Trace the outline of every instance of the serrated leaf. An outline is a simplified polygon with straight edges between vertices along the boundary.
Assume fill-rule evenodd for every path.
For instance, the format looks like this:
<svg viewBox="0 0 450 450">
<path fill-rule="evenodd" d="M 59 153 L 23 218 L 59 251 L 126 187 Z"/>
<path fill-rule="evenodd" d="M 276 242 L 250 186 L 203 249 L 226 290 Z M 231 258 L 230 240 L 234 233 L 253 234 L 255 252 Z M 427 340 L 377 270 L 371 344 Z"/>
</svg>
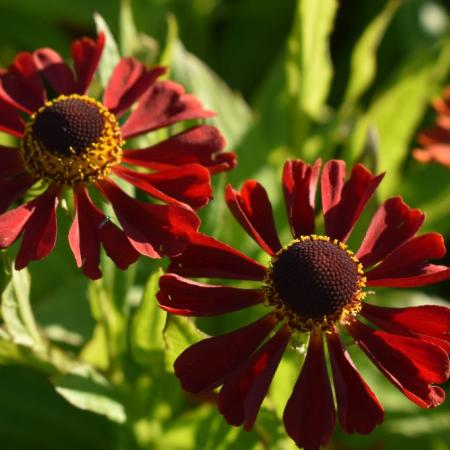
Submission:
<svg viewBox="0 0 450 450">
<path fill-rule="evenodd" d="M 376 16 L 363 32 L 353 51 L 351 59 L 351 72 L 343 104 L 344 108 L 352 105 L 357 102 L 367 89 L 375 78 L 377 67 L 376 54 L 377 50 L 386 30 L 394 15 L 400 5 L 400 0 L 390 0 L 380 14 Z"/>
<path fill-rule="evenodd" d="M 160 269 L 150 276 L 144 289 L 141 301 L 133 317 L 130 333 L 130 340 L 131 350 L 134 357 L 138 362 L 144 365 L 149 365 L 163 359 L 164 344 L 163 333 L 168 314 L 159 307 L 156 296 L 159 286 L 159 279 L 162 273 Z"/>
<path fill-rule="evenodd" d="M 52 378 L 56 391 L 70 403 L 80 409 L 93 412 L 105 416 L 113 422 L 122 423 L 126 421 L 126 415 L 124 406 L 119 401 L 113 387 L 108 380 L 98 373 L 92 368 L 88 366 L 75 366 L 69 373 Z"/>
<path fill-rule="evenodd" d="M 94 13 L 94 20 L 96 25 L 97 33 L 103 32 L 105 35 L 105 46 L 102 54 L 97 71 L 101 86 L 105 88 L 110 78 L 114 68 L 120 60 L 120 55 L 117 44 L 106 22 L 99 13 Z"/>
<path fill-rule="evenodd" d="M 45 346 L 44 342 L 38 330 L 33 314 L 30 303 L 30 276 L 27 269 L 16 271 L 11 264 L 8 268 L 9 273 L 8 280 L 1 295 L 1 314 L 5 323 L 5 327 L 13 342 L 38 349 L 43 350 Z"/>
<path fill-rule="evenodd" d="M 165 358 L 166 369 L 173 372 L 173 364 L 177 357 L 186 349 L 193 344 L 207 337 L 207 335 L 198 329 L 193 321 L 190 318 L 173 315 L 168 315 L 163 334 L 166 349 Z"/>
</svg>

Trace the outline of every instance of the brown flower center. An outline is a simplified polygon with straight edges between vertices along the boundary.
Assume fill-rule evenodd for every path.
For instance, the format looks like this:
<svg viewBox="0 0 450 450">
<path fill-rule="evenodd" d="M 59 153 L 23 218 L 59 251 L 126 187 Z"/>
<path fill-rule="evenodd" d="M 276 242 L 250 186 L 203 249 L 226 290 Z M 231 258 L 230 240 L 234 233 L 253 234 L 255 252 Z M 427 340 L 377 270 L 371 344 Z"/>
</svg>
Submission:
<svg viewBox="0 0 450 450">
<path fill-rule="evenodd" d="M 280 250 L 274 258 L 266 276 L 266 285 L 265 290 L 268 303 L 275 307 L 278 312 L 294 328 L 302 330 L 318 325 L 326 329 L 337 321 L 344 320 L 347 315 L 352 315 L 360 310 L 360 301 L 363 296 L 362 289 L 365 284 L 365 280 L 362 276 L 362 266 L 345 245 L 337 241 L 332 241 L 328 237 L 312 235 L 302 237 L 293 241 L 287 246 Z"/>
<path fill-rule="evenodd" d="M 75 94 L 68 96 L 61 96 L 54 100 L 48 102 L 36 112 L 32 116 L 26 127 L 21 149 L 26 168 L 34 176 L 41 179 L 63 185 L 72 185 L 79 182 L 93 182 L 106 176 L 114 165 L 120 163 L 122 153 L 123 141 L 117 119 L 103 105 L 90 97 Z"/>
</svg>

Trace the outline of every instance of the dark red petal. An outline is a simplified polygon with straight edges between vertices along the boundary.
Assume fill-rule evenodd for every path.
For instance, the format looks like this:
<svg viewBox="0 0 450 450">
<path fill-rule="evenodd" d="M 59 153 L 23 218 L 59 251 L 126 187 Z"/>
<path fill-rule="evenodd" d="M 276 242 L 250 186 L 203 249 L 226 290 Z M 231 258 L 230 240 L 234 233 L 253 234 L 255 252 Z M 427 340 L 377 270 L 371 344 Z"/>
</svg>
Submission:
<svg viewBox="0 0 450 450">
<path fill-rule="evenodd" d="M 157 294 L 157 298 L 162 309 L 174 314 L 190 316 L 206 316 L 223 314 L 235 311 L 255 305 L 264 301 L 264 295 L 261 289 L 242 289 L 229 286 L 222 286 L 199 283 L 179 276 L 174 274 L 166 274 L 160 278 L 159 282 L 160 290 Z"/>
<path fill-rule="evenodd" d="M 28 175 L 22 175 L 13 178 L 3 179 L 0 178 L 0 190 L 1 194 L 0 199 L 0 214 L 6 211 L 10 207 L 13 202 L 22 196 L 29 187 L 31 187 L 34 182 Z"/>
<path fill-rule="evenodd" d="M 108 179 L 98 182 L 99 188 L 112 205 L 117 217 L 134 248 L 140 253 L 153 258 L 159 258 L 164 255 L 175 256 L 182 252 L 186 246 L 188 235 L 198 229 L 200 222 L 197 215 L 190 209 L 176 204 L 170 205 L 158 205 L 145 203 L 134 199 L 121 190 L 116 184 Z"/>
<path fill-rule="evenodd" d="M 298 237 L 302 235 L 309 235 L 315 233 L 315 199 L 317 184 L 322 160 L 318 159 L 313 165 L 307 164 L 299 160 L 293 160 L 287 161 L 284 167 L 282 180 L 287 213 L 292 233 L 294 237 Z"/>
<path fill-rule="evenodd" d="M 333 160 L 326 163 L 323 170 L 321 186 L 322 186 L 322 201 L 325 223 L 326 234 L 332 238 L 344 242 L 347 240 L 362 211 L 384 176 L 384 174 L 375 176 L 361 164 L 354 165 L 350 178 L 344 184 L 345 172 L 345 161 Z"/>
<path fill-rule="evenodd" d="M 400 334 L 406 332 L 417 334 L 419 338 L 423 336 L 433 337 L 439 339 L 434 341 L 435 345 L 442 345 L 448 352 L 449 346 L 444 343 L 450 344 L 450 308 L 436 305 L 427 305 L 414 307 L 398 308 L 391 308 L 376 306 L 365 302 L 361 311 L 361 315 L 381 328 L 386 331 Z"/>
<path fill-rule="evenodd" d="M 178 167 L 174 167 L 154 173 L 143 173 L 132 171 L 126 168 L 118 166 L 113 170 L 115 174 L 154 197 L 169 203 L 178 202 L 184 203 L 195 209 L 201 208 L 207 204 L 212 197 L 211 181 L 209 170 L 198 164 L 189 164 Z"/>
<path fill-rule="evenodd" d="M 216 388 L 245 361 L 246 361 L 273 329 L 277 323 L 273 316 L 267 315 L 256 322 L 232 332 L 200 341 L 187 349 L 178 357 L 174 364 L 175 374 L 179 379 L 184 390 L 194 393 L 198 393 Z"/>
<path fill-rule="evenodd" d="M 450 142 L 450 129 L 437 126 L 435 127 L 429 128 L 423 131 L 417 136 L 417 140 L 422 146 L 427 147 L 432 145 L 441 143 Z"/>
<path fill-rule="evenodd" d="M 263 280 L 266 272 L 266 268 L 247 256 L 227 245 L 201 233 L 197 233 L 190 236 L 189 243 L 184 251 L 180 256 L 173 258 L 167 271 L 176 273 L 183 276 L 202 277 L 211 277 L 250 280 Z"/>
<path fill-rule="evenodd" d="M 40 73 L 54 90 L 59 94 L 69 95 L 76 92 L 76 85 L 72 71 L 62 58 L 60 54 L 49 48 L 42 48 L 33 52 L 33 59 Z"/>
<path fill-rule="evenodd" d="M 225 381 L 218 398 L 218 409 L 224 416 L 228 423 L 238 426 L 244 424 L 244 430 L 249 431 L 252 429 L 262 403 L 290 338 L 290 334 L 286 327 L 283 327 L 250 358 L 248 362 L 244 362 L 242 366 Z"/>
<path fill-rule="evenodd" d="M 74 62 L 74 64 L 77 80 L 76 79 L 77 88 L 76 93 L 82 94 L 86 93 L 96 70 L 105 44 L 105 37 L 104 33 L 100 33 L 96 40 L 89 38 L 84 38 L 74 41 L 71 47 L 71 51 Z"/>
<path fill-rule="evenodd" d="M 439 233 L 429 233 L 411 239 L 391 253 L 377 266 L 366 274 L 369 286 L 396 286 L 401 287 L 418 286 L 444 280 L 450 276 L 450 269 L 445 266 L 439 266 L 426 263 L 428 260 L 442 258 L 445 254 L 445 246 L 443 238 Z"/>
<path fill-rule="evenodd" d="M 7 248 L 13 244 L 19 237 L 23 231 L 24 227 L 36 208 L 36 202 L 40 197 L 37 199 L 28 203 L 20 205 L 20 206 L 12 210 L 6 212 L 0 215 L 0 248 L 2 249 Z"/>
<path fill-rule="evenodd" d="M 24 171 L 24 165 L 21 155 L 20 157 L 19 149 L 15 148 L 7 147 L 0 145 L 0 177 L 12 177 Z"/>
<path fill-rule="evenodd" d="M 0 130 L 7 133 L 19 138 L 23 137 L 24 127 L 24 121 L 20 116 L 16 109 L 0 100 Z"/>
<path fill-rule="evenodd" d="M 182 121 L 212 117 L 214 113 L 204 109 L 202 105 L 198 99 L 192 95 L 185 93 L 184 88 L 180 85 L 169 81 L 165 81 L 154 84 L 140 99 L 137 107 L 131 114 L 121 129 L 123 137 L 127 139 L 160 128 Z"/>
<path fill-rule="evenodd" d="M 330 438 L 335 426 L 335 412 L 333 396 L 328 376 L 321 333 L 311 334 L 308 350 L 301 373 L 294 387 L 293 392 L 286 405 L 283 418 L 285 427 L 288 434 L 298 446 L 307 450 L 318 450 L 322 446 L 326 445 Z"/>
<path fill-rule="evenodd" d="M 357 343 L 388 380 L 412 401 L 422 407 L 426 408 L 438 406 L 444 399 L 445 395 L 440 387 L 431 385 L 435 383 L 443 383 L 448 380 L 450 369 L 448 356 L 441 348 L 418 339 L 394 334 L 372 329 L 355 320 L 348 328 L 350 333 Z"/>
<path fill-rule="evenodd" d="M 115 115 L 119 116 L 132 106 L 149 87 L 155 82 L 158 77 L 166 72 L 165 67 L 154 67 L 150 70 L 145 67 L 146 66 L 132 57 L 121 59 L 114 69 L 111 77 L 105 90 L 103 100 L 104 105 Z"/>
<path fill-rule="evenodd" d="M 369 434 L 378 425 L 382 423 L 384 416 L 384 410 L 375 395 L 366 383 L 355 366 L 348 353 L 342 344 L 337 333 L 327 334 L 328 346 L 334 382 L 337 404 L 339 421 L 345 432 L 351 434 L 355 432 L 361 434 Z"/>
<path fill-rule="evenodd" d="M 57 227 L 56 210 L 58 203 L 58 195 L 59 191 L 55 188 L 49 188 L 45 193 L 31 202 L 30 207 L 33 203 L 33 212 L 23 228 L 23 238 L 16 258 L 15 265 L 16 270 L 20 270 L 28 265 L 30 261 L 43 259 L 52 251 L 56 242 L 57 232 Z"/>
<path fill-rule="evenodd" d="M 0 73 L 0 98 L 13 107 L 30 114 L 38 109 L 46 102 L 46 95 L 43 83 L 38 73 L 38 70 L 31 54 L 27 52 L 22 52 L 17 55 L 12 64 L 7 71 L 3 69 Z"/>
<path fill-rule="evenodd" d="M 99 267 L 100 261 L 100 240 L 97 232 L 98 224 L 104 219 L 103 215 L 95 208 L 91 201 L 85 188 L 81 187 L 74 192 L 75 206 L 75 216 L 68 235 L 69 244 L 75 258 L 77 266 L 82 268 L 84 274 L 92 279 L 97 279 L 101 277 L 102 273 Z"/>
<path fill-rule="evenodd" d="M 120 269 L 125 270 L 138 259 L 139 254 L 131 244 L 125 233 L 109 220 L 105 218 L 99 227 L 98 233 L 107 255 L 109 256 Z"/>
<path fill-rule="evenodd" d="M 413 156 L 420 162 L 425 163 L 432 162 L 436 162 L 444 165 L 450 168 L 450 145 L 442 143 L 444 144 L 435 144 L 428 146 L 425 150 L 417 149 L 413 150 Z"/>
<path fill-rule="evenodd" d="M 399 197 L 394 197 L 383 203 L 377 210 L 372 219 L 363 241 L 356 255 L 359 260 L 366 267 L 372 265 L 380 261 L 387 255 L 414 236 L 421 226 L 424 220 L 425 214 L 418 209 L 412 209 Z"/>
<path fill-rule="evenodd" d="M 208 168 L 211 173 L 215 173 L 233 168 L 237 162 L 234 153 L 221 153 L 226 145 L 225 139 L 217 128 L 209 125 L 201 125 L 189 129 L 173 136 L 151 147 L 137 150 L 125 150 L 123 157 L 123 161 L 130 164 L 155 169 L 165 169 L 173 166 L 177 166 L 194 163 L 198 163 Z"/>
<path fill-rule="evenodd" d="M 281 247 L 274 221 L 273 210 L 266 191 L 260 184 L 253 180 L 249 180 L 244 183 L 240 193 L 228 185 L 226 189 L 226 201 L 229 208 L 233 215 L 239 222 L 247 232 L 261 247 L 264 250 L 271 255 L 274 255 Z"/>
</svg>

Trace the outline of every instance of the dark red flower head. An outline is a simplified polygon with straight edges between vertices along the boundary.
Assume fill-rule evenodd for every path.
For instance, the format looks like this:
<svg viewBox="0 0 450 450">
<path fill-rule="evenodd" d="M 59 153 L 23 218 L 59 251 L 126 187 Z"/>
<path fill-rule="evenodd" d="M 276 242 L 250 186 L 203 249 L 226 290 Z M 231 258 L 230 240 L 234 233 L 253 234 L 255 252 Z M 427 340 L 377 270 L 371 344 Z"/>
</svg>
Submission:
<svg viewBox="0 0 450 450">
<path fill-rule="evenodd" d="M 409 208 L 398 196 L 385 201 L 374 214 L 359 248 L 354 253 L 345 245 L 364 208 L 384 175 L 375 176 L 362 165 L 356 164 L 347 180 L 344 161 L 327 161 L 320 178 L 320 159 L 313 166 L 297 160 L 285 163 L 282 184 L 293 240 L 283 247 L 279 240 L 267 192 L 256 181 L 247 181 L 239 193 L 228 185 L 226 199 L 230 210 L 247 232 L 271 258 L 268 265 L 264 266 L 225 244 L 205 235 L 195 233 L 183 254 L 172 259 L 168 273 L 161 278 L 158 299 L 162 308 L 173 314 L 199 316 L 221 315 L 264 303 L 269 313 L 257 321 L 233 332 L 203 340 L 184 351 L 175 362 L 175 372 L 185 390 L 198 394 L 221 386 L 217 406 L 229 423 L 251 429 L 278 365 L 291 337 L 298 333 L 309 333 L 309 346 L 301 372 L 284 412 L 284 422 L 287 432 L 297 445 L 308 450 L 317 450 L 329 441 L 335 425 L 335 397 L 339 421 L 346 432 L 368 434 L 383 420 L 383 408 L 354 365 L 340 338 L 341 333 L 350 335 L 388 380 L 413 402 L 424 408 L 438 406 L 444 399 L 444 391 L 437 385 L 446 382 L 450 373 L 448 354 L 450 350 L 450 309 L 440 306 L 425 306 L 405 308 L 386 308 L 365 302 L 368 287 L 406 287 L 421 286 L 450 278 L 450 268 L 428 262 L 445 254 L 442 235 L 432 233 L 416 236 L 424 218 L 422 211 Z M 224 285 L 200 283 L 185 277 L 218 278 L 254 281 L 256 286 L 246 289 Z M 316 189 L 320 179 L 324 230 L 317 231 L 314 218 Z M 333 377 L 334 395 L 327 372 L 324 341 L 327 345 Z"/>
<path fill-rule="evenodd" d="M 448 87 L 441 98 L 436 99 L 432 105 L 437 113 L 437 117 L 433 126 L 424 130 L 418 135 L 417 140 L 423 148 L 418 148 L 413 151 L 414 158 L 423 163 L 436 162 L 450 168 L 450 87 Z"/>
<path fill-rule="evenodd" d="M 176 83 L 157 80 L 166 70 L 159 66 L 149 69 L 133 58 L 122 59 L 116 66 L 100 101 L 89 96 L 88 91 L 104 48 L 105 36 L 101 33 L 96 40 L 85 38 L 74 42 L 71 48 L 74 64 L 74 72 L 55 51 L 48 48 L 18 54 L 9 69 L 0 69 L 0 129 L 20 139 L 20 148 L 0 147 L 0 248 L 7 248 L 19 238 L 23 237 L 16 260 L 16 269 L 26 267 L 30 261 L 45 258 L 56 242 L 56 210 L 60 193 L 71 188 L 75 198 L 75 216 L 69 235 L 69 241 L 78 266 L 91 278 L 100 278 L 99 259 L 101 244 L 120 269 L 124 269 L 138 258 L 139 253 L 154 258 L 178 254 L 184 249 L 187 234 L 198 229 L 199 221 L 193 210 L 204 206 L 211 197 L 210 174 L 234 168 L 235 154 L 222 152 L 226 142 L 217 128 L 207 125 L 194 126 L 144 149 L 124 149 L 125 140 L 184 121 L 211 117 L 213 113 L 205 109 L 199 101 Z M 157 200 L 157 204 L 144 203 L 131 197 L 119 187 L 113 178 L 124 180 Z M 89 194 L 90 189 L 97 189 L 112 206 L 121 229 L 95 205 Z M 10 206 L 36 183 L 45 193 L 9 211 Z M 132 169 L 133 164 L 145 169 L 137 171 Z"/>
</svg>

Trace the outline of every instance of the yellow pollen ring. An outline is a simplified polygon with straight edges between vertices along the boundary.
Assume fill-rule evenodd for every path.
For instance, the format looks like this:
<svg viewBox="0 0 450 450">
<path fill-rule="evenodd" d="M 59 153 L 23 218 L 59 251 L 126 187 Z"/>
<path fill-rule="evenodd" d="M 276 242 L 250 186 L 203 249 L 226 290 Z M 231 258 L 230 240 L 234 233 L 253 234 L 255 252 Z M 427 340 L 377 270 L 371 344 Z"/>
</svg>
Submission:
<svg viewBox="0 0 450 450">
<path fill-rule="evenodd" d="M 60 185 L 71 186 L 77 183 L 91 183 L 103 178 L 110 172 L 112 167 L 120 163 L 122 156 L 122 149 L 125 142 L 122 138 L 120 127 L 115 116 L 101 103 L 87 96 L 73 94 L 68 96 L 62 95 L 55 99 L 47 102 L 32 115 L 26 125 L 20 149 L 26 170 L 34 177 Z M 76 99 L 95 106 L 104 121 L 104 126 L 100 137 L 94 142 L 77 154 L 74 148 L 69 148 L 70 155 L 66 156 L 49 150 L 46 146 L 33 135 L 33 126 L 38 115 L 46 109 L 57 103 L 70 99 Z"/>
<path fill-rule="evenodd" d="M 265 301 L 266 305 L 274 310 L 274 314 L 279 321 L 285 322 L 291 332 L 311 332 L 315 329 L 319 329 L 325 332 L 332 332 L 337 324 L 343 325 L 348 324 L 352 317 L 356 316 L 360 311 L 362 307 L 361 301 L 367 296 L 363 290 L 366 285 L 366 278 L 364 274 L 363 266 L 351 250 L 348 249 L 347 245 L 335 239 L 333 241 L 330 237 L 312 234 L 313 235 L 301 236 L 283 247 L 273 256 L 265 275 L 263 289 L 265 296 Z M 309 240 L 330 242 L 340 249 L 344 251 L 355 264 L 358 276 L 355 291 L 350 301 L 345 305 L 332 314 L 313 318 L 302 316 L 287 305 L 282 299 L 278 293 L 272 279 L 273 265 L 276 261 L 279 255 L 294 245 L 302 243 Z"/>
</svg>

